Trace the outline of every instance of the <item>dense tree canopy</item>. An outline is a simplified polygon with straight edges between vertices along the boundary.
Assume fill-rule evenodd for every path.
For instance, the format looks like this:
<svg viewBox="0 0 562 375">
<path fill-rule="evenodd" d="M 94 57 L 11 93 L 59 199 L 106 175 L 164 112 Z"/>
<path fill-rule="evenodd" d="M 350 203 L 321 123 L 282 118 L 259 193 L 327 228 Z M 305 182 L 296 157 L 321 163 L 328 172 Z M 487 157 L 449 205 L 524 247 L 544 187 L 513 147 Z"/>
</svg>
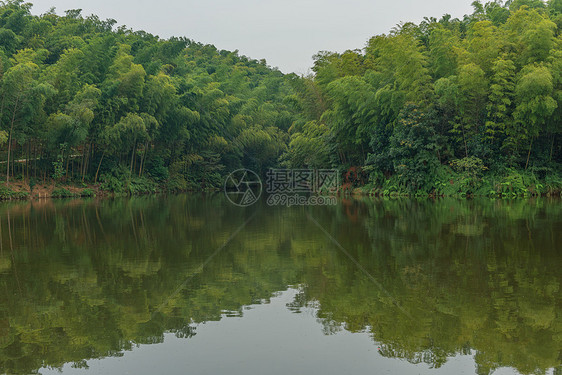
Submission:
<svg viewBox="0 0 562 375">
<path fill-rule="evenodd" d="M 184 38 L 161 39 L 148 33 L 115 26 L 114 20 L 103 21 L 95 16 L 83 17 L 80 10 L 70 10 L 62 17 L 52 11 L 40 16 L 30 15 L 30 5 L 19 0 L 9 0 L 0 5 L 0 91 L 1 99 L 0 122 L 0 148 L 7 182 L 18 177 L 26 181 L 57 179 L 68 182 L 79 181 L 101 182 L 106 189 L 133 193 L 135 188 L 147 189 L 155 182 L 167 182 L 170 189 L 196 189 L 214 186 L 219 182 L 222 171 L 243 166 L 260 170 L 276 165 L 287 144 L 286 131 L 292 124 L 296 111 L 282 100 L 292 91 L 288 81 L 279 71 L 268 67 L 264 61 L 251 60 L 235 52 L 221 51 L 210 45 L 203 45 Z"/>
<path fill-rule="evenodd" d="M 296 92 L 303 108 L 302 117 L 290 131 L 291 139 L 286 159 L 291 166 L 318 166 L 318 158 L 303 159 L 302 155 L 315 145 L 317 155 L 325 155 L 326 148 L 315 129 L 323 129 L 322 136 L 330 146 L 330 158 L 321 158 L 324 167 L 361 167 L 370 174 L 371 186 L 381 193 L 417 191 L 427 193 L 448 194 L 526 192 L 546 193 L 561 189 L 560 164 L 562 160 L 562 146 L 559 139 L 562 132 L 560 62 L 562 43 L 559 28 L 562 15 L 559 2 L 526 1 L 481 3 L 476 0 L 473 4 L 474 12 L 460 20 L 445 14 L 441 19 L 427 18 L 418 25 L 410 23 L 397 25 L 389 34 L 372 37 L 364 51 L 347 51 L 342 54 L 323 52 L 315 56 L 314 76 L 303 78 L 306 82 Z"/>
<path fill-rule="evenodd" d="M 30 15 L 30 5 L 20 0 L 8 0 L 0 5 L 0 163 L 7 182 L 16 179 L 30 185 L 37 181 L 101 183 L 102 190 L 130 193 L 154 190 L 157 183 L 171 190 L 211 188 L 220 184 L 226 172 L 243 167 L 262 173 L 270 167 L 361 168 L 370 178 L 369 186 L 383 193 L 415 192 L 445 194 L 547 193 L 561 190 L 562 115 L 562 9 L 559 1 L 473 2 L 474 12 L 460 20 L 445 14 L 441 19 L 426 18 L 419 24 L 399 23 L 389 34 L 372 37 L 363 50 L 317 53 L 311 76 L 284 75 L 261 61 L 182 38 L 161 39 L 144 31 L 133 31 L 110 20 L 82 16 L 80 10 L 68 10 L 63 17 L 51 11 L 39 16 Z"/>
</svg>

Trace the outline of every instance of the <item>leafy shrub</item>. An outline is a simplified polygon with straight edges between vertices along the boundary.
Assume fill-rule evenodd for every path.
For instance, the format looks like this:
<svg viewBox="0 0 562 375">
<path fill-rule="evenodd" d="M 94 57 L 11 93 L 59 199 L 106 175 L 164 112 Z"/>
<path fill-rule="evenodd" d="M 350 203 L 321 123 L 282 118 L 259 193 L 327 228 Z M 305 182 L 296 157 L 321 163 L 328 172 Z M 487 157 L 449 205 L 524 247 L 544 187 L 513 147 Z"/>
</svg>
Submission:
<svg viewBox="0 0 562 375">
<path fill-rule="evenodd" d="M 541 182 L 533 172 L 529 171 L 520 171 L 513 169 L 507 169 L 507 174 L 503 176 L 494 184 L 494 188 L 498 195 L 507 196 L 534 196 L 546 194 L 552 191 Z"/>
<path fill-rule="evenodd" d="M 156 193 L 158 190 L 158 185 L 154 181 L 149 179 L 145 177 L 135 178 L 130 181 L 127 187 L 127 191 L 129 195 L 137 195 L 151 193 Z"/>
<path fill-rule="evenodd" d="M 72 197 L 76 197 L 77 195 L 64 188 L 59 188 L 52 191 L 51 195 L 54 198 L 61 198 Z"/>
<path fill-rule="evenodd" d="M 554 173 L 546 176 L 544 180 L 544 189 L 543 189 L 545 193 L 550 195 L 557 194 L 561 194 L 562 190 L 562 176 L 559 174 Z"/>
<path fill-rule="evenodd" d="M 480 158 L 471 156 L 460 159 L 452 160 L 450 164 L 453 170 L 457 172 L 456 181 L 459 188 L 459 193 L 464 194 L 474 194 L 480 186 L 482 182 L 482 173 L 488 169 Z"/>
<path fill-rule="evenodd" d="M 167 167 L 165 166 L 163 158 L 158 156 L 147 161 L 146 168 L 146 173 L 156 181 L 163 181 L 169 179 L 169 172 Z"/>
<path fill-rule="evenodd" d="M 196 186 L 191 181 L 187 181 L 184 176 L 180 175 L 175 175 L 169 179 L 167 184 L 166 186 L 169 192 L 178 192 L 191 191 L 196 189 Z"/>
<path fill-rule="evenodd" d="M 9 187 L 5 186 L 0 186 L 0 200 L 24 199 L 26 199 L 29 197 L 29 193 L 24 191 L 15 191 Z"/>
<path fill-rule="evenodd" d="M 106 173 L 102 174 L 100 177 L 101 184 L 100 185 L 100 189 L 104 191 L 111 192 L 117 194 L 127 194 L 127 184 L 130 179 L 130 170 L 123 166 L 119 166 Z"/>
<path fill-rule="evenodd" d="M 80 196 L 85 197 L 95 197 L 96 194 L 94 190 L 90 188 L 85 188 L 87 189 L 83 189 L 80 193 Z"/>
<path fill-rule="evenodd" d="M 437 154 L 441 147 L 439 138 L 435 133 L 433 125 L 434 119 L 434 115 L 423 113 L 416 105 L 407 105 L 400 114 L 398 121 L 393 130 L 393 134 L 390 138 L 389 152 L 394 164 L 394 169 L 399 177 L 399 183 L 407 192 L 429 192 L 432 187 L 432 180 L 436 170 L 440 165 Z"/>
</svg>

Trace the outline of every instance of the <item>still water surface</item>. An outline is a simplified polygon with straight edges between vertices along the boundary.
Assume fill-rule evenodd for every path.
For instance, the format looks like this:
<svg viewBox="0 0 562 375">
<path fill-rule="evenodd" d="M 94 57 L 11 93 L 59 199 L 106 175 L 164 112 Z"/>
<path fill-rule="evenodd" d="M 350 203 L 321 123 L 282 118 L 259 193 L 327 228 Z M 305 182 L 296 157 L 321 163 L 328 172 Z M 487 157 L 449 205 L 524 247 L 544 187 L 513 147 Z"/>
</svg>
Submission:
<svg viewBox="0 0 562 375">
<path fill-rule="evenodd" d="M 269 207 L 263 203 L 247 208 L 232 207 L 223 196 L 183 195 L 94 201 L 82 200 L 0 204 L 0 373 L 83 374 L 259 374 L 313 373 L 318 374 L 562 374 L 562 201 L 556 200 L 344 200 L 332 207 Z"/>
</svg>

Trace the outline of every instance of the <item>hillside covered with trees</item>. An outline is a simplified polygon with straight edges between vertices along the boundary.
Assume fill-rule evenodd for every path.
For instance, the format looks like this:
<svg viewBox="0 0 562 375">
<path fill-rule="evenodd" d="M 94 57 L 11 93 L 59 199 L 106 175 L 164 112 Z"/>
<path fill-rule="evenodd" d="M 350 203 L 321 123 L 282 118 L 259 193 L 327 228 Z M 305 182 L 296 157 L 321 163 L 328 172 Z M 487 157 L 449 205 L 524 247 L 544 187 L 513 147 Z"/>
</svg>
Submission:
<svg viewBox="0 0 562 375">
<path fill-rule="evenodd" d="M 212 46 L 199 44 L 185 38 L 162 40 L 148 33 L 115 26 L 115 20 L 101 20 L 95 16 L 82 17 L 79 10 L 71 10 L 61 17 L 52 12 L 37 17 L 30 14 L 31 5 L 20 1 L 8 1 L 0 8 L 1 124 L 2 169 L 7 181 L 18 179 L 101 183 L 104 190 L 132 193 L 151 190 L 163 182 L 171 190 L 197 189 L 221 184 L 220 172 L 245 166 L 257 170 L 273 165 L 285 149 L 288 129 L 293 121 L 294 111 L 283 100 L 291 92 L 287 80 L 280 71 L 269 68 L 264 61 L 251 60 L 235 52 L 221 51 Z"/>
<path fill-rule="evenodd" d="M 460 20 L 447 15 L 440 18 L 426 18 L 418 25 L 407 23 L 396 26 L 389 34 L 371 37 L 364 50 L 350 50 L 343 53 L 321 52 L 316 55 L 311 77 L 288 76 L 260 61 L 184 38 L 161 39 L 144 31 L 135 31 L 95 16 L 84 17 L 79 10 L 68 10 L 63 17 L 52 11 L 37 17 L 30 13 L 31 5 L 19 0 L 3 1 L 0 10 L 0 168 L 7 184 L 0 186 L 0 195 L 10 195 L 15 181 L 29 190 L 38 184 L 93 186 L 104 191 L 130 194 L 155 191 L 160 188 L 170 191 L 197 190 L 220 186 L 226 173 L 243 166 L 261 173 L 270 167 L 356 169 L 361 177 L 355 184 L 380 194 L 541 194 L 561 192 L 562 133 L 562 0 L 517 0 L 510 2 L 473 3 L 474 12 Z"/>
</svg>

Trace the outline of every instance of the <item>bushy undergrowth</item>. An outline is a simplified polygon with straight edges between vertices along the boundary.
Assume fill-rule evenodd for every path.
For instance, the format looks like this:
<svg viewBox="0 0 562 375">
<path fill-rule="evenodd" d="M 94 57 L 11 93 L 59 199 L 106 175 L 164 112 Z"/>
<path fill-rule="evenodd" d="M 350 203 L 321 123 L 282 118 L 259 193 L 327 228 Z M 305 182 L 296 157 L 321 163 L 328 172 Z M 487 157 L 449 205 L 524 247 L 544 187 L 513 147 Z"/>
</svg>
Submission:
<svg viewBox="0 0 562 375">
<path fill-rule="evenodd" d="M 542 176 L 538 172 L 531 169 L 524 171 L 508 168 L 501 171 L 482 173 L 483 169 L 476 164 L 476 168 L 463 168 L 444 166 L 438 169 L 434 181 L 417 190 L 411 189 L 401 175 L 394 175 L 389 178 L 378 176 L 372 179 L 362 190 L 367 193 L 382 196 L 478 196 L 501 197 L 513 197 L 546 196 L 560 195 L 562 191 L 562 175 L 558 172 L 550 170 Z M 475 171 L 480 168 L 480 172 Z"/>
<path fill-rule="evenodd" d="M 64 188 L 58 188 L 54 190 L 53 190 L 51 194 L 52 197 L 55 198 L 67 198 L 74 197 L 78 196 L 76 194 L 69 191 L 68 189 Z"/>
<path fill-rule="evenodd" d="M 122 166 L 110 172 L 102 175 L 100 179 L 101 182 L 100 187 L 101 191 L 112 193 L 118 195 L 136 195 L 152 193 L 156 193 L 158 190 L 158 184 L 153 180 L 147 177 L 132 176 L 129 170 Z"/>
<path fill-rule="evenodd" d="M 96 192 L 91 188 L 86 188 L 80 191 L 76 192 L 72 192 L 66 188 L 62 187 L 56 189 L 51 192 L 51 197 L 54 198 L 66 198 L 89 197 L 94 197 L 96 196 Z"/>
<path fill-rule="evenodd" d="M 5 186 L 0 186 L 0 200 L 24 199 L 25 199 L 29 196 L 29 192 L 15 191 L 9 187 Z"/>
</svg>

